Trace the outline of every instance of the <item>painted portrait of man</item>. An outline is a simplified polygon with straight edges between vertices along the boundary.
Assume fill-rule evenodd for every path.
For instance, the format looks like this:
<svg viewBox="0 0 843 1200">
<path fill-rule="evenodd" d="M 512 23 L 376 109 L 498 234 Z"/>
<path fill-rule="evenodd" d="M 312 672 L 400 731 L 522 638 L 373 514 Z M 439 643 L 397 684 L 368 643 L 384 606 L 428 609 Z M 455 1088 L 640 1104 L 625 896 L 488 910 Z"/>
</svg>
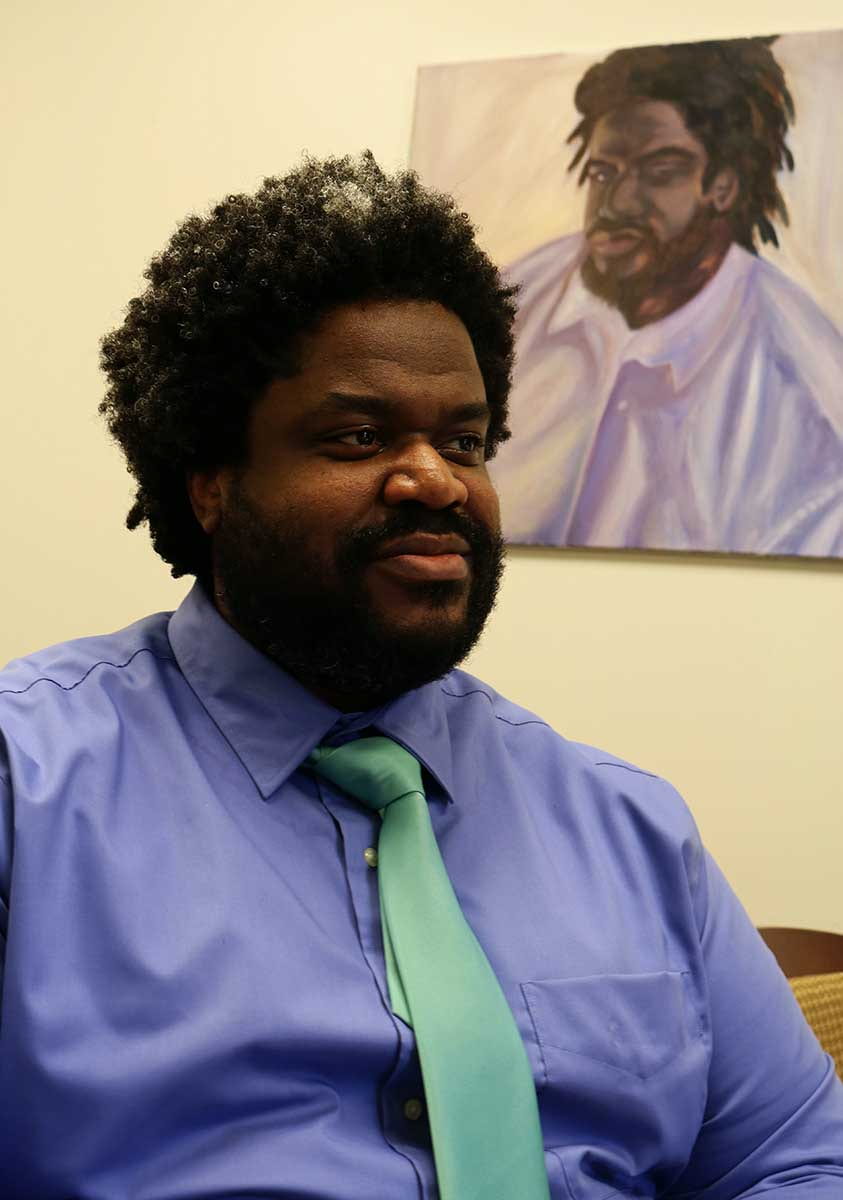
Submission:
<svg viewBox="0 0 843 1200">
<path fill-rule="evenodd" d="M 813 297 L 773 261 L 789 212 L 779 183 L 784 173 L 799 169 L 787 142 L 795 104 L 771 37 L 621 49 L 588 66 L 573 92 L 578 119 L 568 137 L 582 205 L 581 227 L 519 255 L 506 269 L 520 293 L 510 441 L 503 445 L 491 469 L 502 495 L 506 537 L 515 543 L 843 557 L 843 335 Z"/>
</svg>

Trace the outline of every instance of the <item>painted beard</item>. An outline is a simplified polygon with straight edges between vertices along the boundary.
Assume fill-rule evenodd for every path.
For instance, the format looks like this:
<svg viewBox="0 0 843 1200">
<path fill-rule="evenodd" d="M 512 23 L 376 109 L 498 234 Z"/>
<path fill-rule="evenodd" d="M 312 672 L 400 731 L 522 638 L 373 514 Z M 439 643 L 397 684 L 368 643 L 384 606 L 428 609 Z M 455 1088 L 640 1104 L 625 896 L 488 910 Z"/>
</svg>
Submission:
<svg viewBox="0 0 843 1200">
<path fill-rule="evenodd" d="M 611 268 L 601 273 L 590 256 L 581 267 L 583 282 L 590 291 L 622 312 L 630 328 L 638 328 L 664 317 L 692 299 L 717 271 L 732 241 L 729 223 L 706 207 L 700 207 L 682 234 L 667 242 L 660 242 L 646 225 L 625 221 L 616 223 L 598 218 L 587 233 L 633 227 L 640 233 L 650 257 L 647 264 L 633 275 L 623 278 Z"/>
<path fill-rule="evenodd" d="M 307 687 L 351 697 L 356 707 L 368 709 L 442 676 L 464 659 L 478 639 L 495 602 L 503 570 L 504 547 L 500 535 L 466 516 L 407 503 L 379 527 L 350 532 L 337 539 L 333 584 L 325 579 L 321 564 L 313 558 L 308 535 L 284 522 L 272 522 L 250 503 L 238 486 L 214 536 L 214 558 L 218 584 L 234 625 L 243 636 Z M 436 613 L 463 591 L 462 581 L 420 583 L 418 590 L 430 607 L 430 619 L 424 631 L 393 630 L 372 609 L 363 572 L 385 542 L 417 532 L 461 535 L 471 548 L 472 572 L 463 620 L 437 623 Z"/>
</svg>

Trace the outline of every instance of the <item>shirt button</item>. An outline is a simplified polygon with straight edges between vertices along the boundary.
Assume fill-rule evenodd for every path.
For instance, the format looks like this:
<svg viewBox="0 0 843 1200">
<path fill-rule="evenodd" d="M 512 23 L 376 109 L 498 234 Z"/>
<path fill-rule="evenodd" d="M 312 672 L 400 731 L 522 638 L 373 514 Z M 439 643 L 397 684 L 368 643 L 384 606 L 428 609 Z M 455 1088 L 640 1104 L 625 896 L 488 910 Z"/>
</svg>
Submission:
<svg viewBox="0 0 843 1200">
<path fill-rule="evenodd" d="M 364 851 L 364 858 L 368 866 L 373 869 L 377 867 L 378 863 L 378 855 L 377 850 L 373 847 L 367 847 Z"/>
<path fill-rule="evenodd" d="M 404 1103 L 403 1110 L 404 1116 L 411 1121 L 416 1121 L 422 1116 L 424 1109 L 423 1102 L 417 1098 L 411 1098 Z"/>
</svg>

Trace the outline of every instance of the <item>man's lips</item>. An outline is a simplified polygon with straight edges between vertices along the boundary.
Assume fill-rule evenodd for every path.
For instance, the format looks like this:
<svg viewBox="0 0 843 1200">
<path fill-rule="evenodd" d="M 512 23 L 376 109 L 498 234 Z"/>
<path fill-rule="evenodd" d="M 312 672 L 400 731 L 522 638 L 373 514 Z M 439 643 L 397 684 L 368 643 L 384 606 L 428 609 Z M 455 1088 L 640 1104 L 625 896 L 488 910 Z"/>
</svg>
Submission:
<svg viewBox="0 0 843 1200">
<path fill-rule="evenodd" d="M 404 580 L 428 582 L 442 580 L 460 580 L 466 578 L 469 572 L 467 557 L 471 552 L 468 543 L 457 535 L 439 535 L 418 533 L 386 543 L 375 555 L 374 564 L 376 568 Z"/>
<path fill-rule="evenodd" d="M 616 230 L 598 230 L 587 237 L 592 251 L 602 257 L 619 257 L 629 253 L 638 247 L 644 239 L 644 234 L 633 228 L 624 228 Z"/>
</svg>

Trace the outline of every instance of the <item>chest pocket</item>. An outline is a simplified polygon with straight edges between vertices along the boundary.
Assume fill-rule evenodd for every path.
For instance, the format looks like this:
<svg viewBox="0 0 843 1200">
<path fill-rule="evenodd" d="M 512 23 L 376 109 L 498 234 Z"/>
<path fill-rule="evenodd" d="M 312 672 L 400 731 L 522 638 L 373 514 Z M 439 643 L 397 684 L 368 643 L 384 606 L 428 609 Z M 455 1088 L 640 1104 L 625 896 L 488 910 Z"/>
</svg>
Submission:
<svg viewBox="0 0 843 1200">
<path fill-rule="evenodd" d="M 683 972 L 661 972 L 652 974 L 608 975 L 524 983 L 522 989 L 536 1035 L 548 1079 L 558 1074 L 559 1057 L 570 1054 L 593 1059 L 615 1069 L 646 1079 L 655 1074 L 685 1048 L 693 1035 L 688 1023 Z"/>
<path fill-rule="evenodd" d="M 561 1168 L 553 1194 L 578 1200 L 657 1196 L 681 1171 L 690 1154 L 704 1115 L 709 1045 L 690 988 L 690 976 L 677 970 L 652 973 L 606 975 L 522 983 L 521 989 L 534 1035 L 539 1064 L 538 1093 L 546 1145 Z"/>
</svg>

